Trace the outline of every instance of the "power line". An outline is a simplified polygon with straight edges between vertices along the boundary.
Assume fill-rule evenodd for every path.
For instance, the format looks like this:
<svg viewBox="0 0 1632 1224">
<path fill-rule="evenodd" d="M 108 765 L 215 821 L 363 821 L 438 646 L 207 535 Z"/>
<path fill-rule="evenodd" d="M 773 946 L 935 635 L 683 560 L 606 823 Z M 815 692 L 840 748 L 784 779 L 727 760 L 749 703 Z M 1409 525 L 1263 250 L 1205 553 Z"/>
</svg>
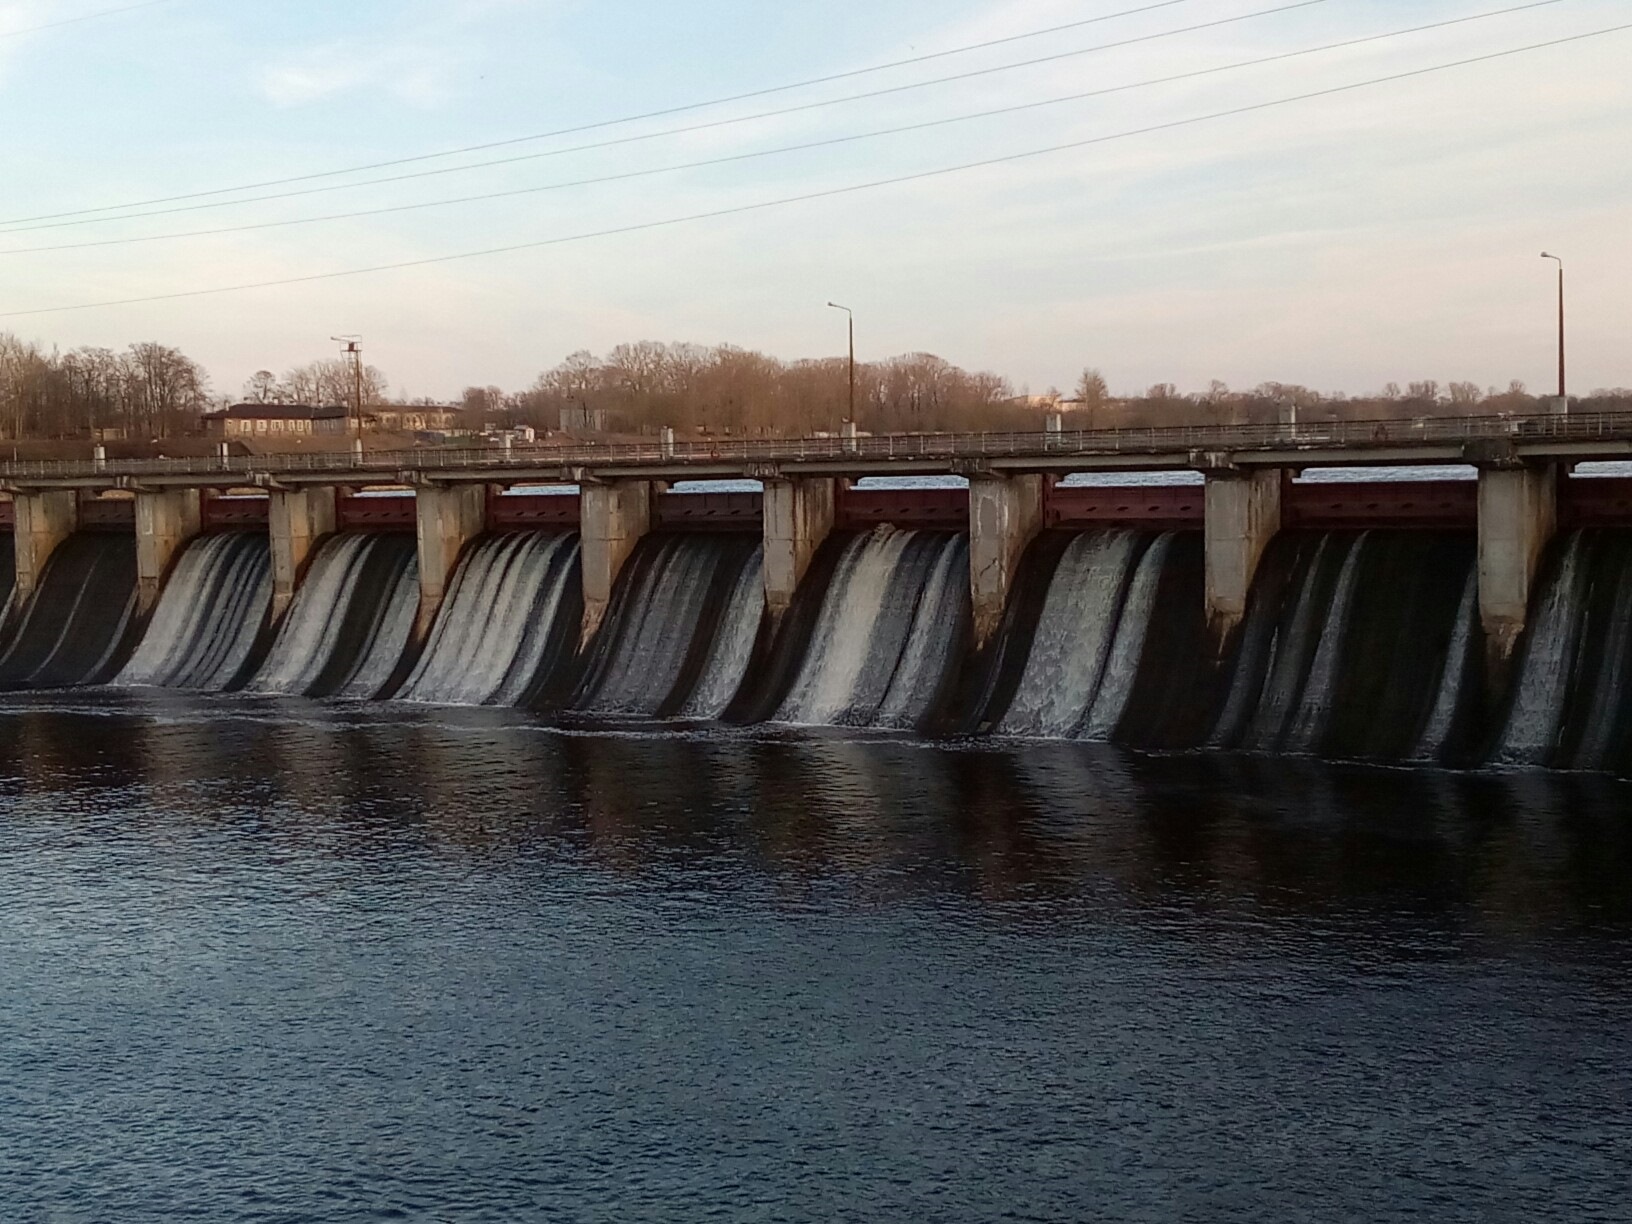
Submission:
<svg viewBox="0 0 1632 1224">
<path fill-rule="evenodd" d="M 684 134 L 905 92 L 1181 35 L 1328 2 L 1324 0 L 1302 0 L 1268 9 L 1067 52 L 823 101 L 542 152 L 420 172 L 190 206 L 127 213 L 122 210 L 201 199 L 267 187 L 329 178 L 591 131 L 835 81 L 1031 37 L 1167 7 L 1190 0 L 1167 0 L 1080 22 L 916 58 L 708 101 L 506 140 L 324 172 L 120 204 L 12 219 L 0 221 L 0 228 L 16 232 L 90 224 L 269 201 L 481 169 Z M 120 211 L 121 215 L 111 217 L 93 215 Z"/>
<path fill-rule="evenodd" d="M 25 248 L 0 249 L 0 256 L 46 253 L 212 236 L 385 215 L 596 185 L 729 164 L 776 155 L 799 152 L 1006 115 L 1189 80 L 1447 28 L 1556 4 L 1563 0 L 1534 0 L 1510 7 L 1327 44 L 1110 87 L 972 113 L 790 145 L 670 165 L 469 196 L 292 219 L 181 232 Z"/>
<path fill-rule="evenodd" d="M 176 2 L 176 0 L 145 0 L 143 2 L 62 19 L 14 30 L 0 31 L 0 39 L 9 39 L 123 14 Z"/>
<path fill-rule="evenodd" d="M 2 319 L 186 299 L 417 268 L 653 230 L 700 221 L 740 215 L 955 174 L 1186 127 L 1415 78 L 1632 30 L 1632 22 L 1620 25 L 1309 92 L 1104 135 L 944 167 L 713 210 L 496 247 L 338 271 L 131 298 L 0 313 Z"/>
</svg>

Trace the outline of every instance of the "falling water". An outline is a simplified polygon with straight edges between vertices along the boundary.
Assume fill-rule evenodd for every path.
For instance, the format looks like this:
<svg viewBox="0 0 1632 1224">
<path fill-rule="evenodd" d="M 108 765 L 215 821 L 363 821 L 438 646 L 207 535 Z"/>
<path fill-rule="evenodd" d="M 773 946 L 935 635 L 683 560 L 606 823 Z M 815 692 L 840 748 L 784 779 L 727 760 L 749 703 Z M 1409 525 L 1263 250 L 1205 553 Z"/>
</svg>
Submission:
<svg viewBox="0 0 1632 1224">
<path fill-rule="evenodd" d="M 401 657 L 417 611 L 418 577 L 413 537 L 394 534 L 349 533 L 331 539 L 318 552 L 267 659 L 247 689 L 257 692 L 367 698 L 376 695 L 389 679 Z"/>
<path fill-rule="evenodd" d="M 762 549 L 756 549 L 749 563 L 744 566 L 728 603 L 699 682 L 683 708 L 682 716 L 693 719 L 715 719 L 724 713 L 743 684 L 764 616 L 765 605 Z"/>
<path fill-rule="evenodd" d="M 732 598 L 759 554 L 753 537 L 734 534 L 672 534 L 649 537 L 630 561 L 617 598 L 599 638 L 577 709 L 596 714 L 649 716 L 682 708 L 715 647 Z"/>
<path fill-rule="evenodd" d="M 798 675 L 774 717 L 778 721 L 813 724 L 902 726 L 922 720 L 945 681 L 952 659 L 967 631 L 967 540 L 962 536 L 884 528 L 848 541 L 826 593 Z"/>
<path fill-rule="evenodd" d="M 231 686 L 248 660 L 266 616 L 271 594 L 270 553 L 266 537 L 244 533 L 222 533 L 193 541 L 177 562 L 141 642 L 115 683 L 124 686 L 155 686 L 218 692 Z"/>
<path fill-rule="evenodd" d="M 1566 711 L 1565 706 L 1581 620 L 1580 614 L 1584 593 L 1586 534 L 1577 532 L 1570 539 L 1558 571 L 1547 588 L 1525 648 L 1512 706 L 1494 758 L 1502 764 L 1544 764 L 1556 746 Z"/>
<path fill-rule="evenodd" d="M 0 686 L 54 688 L 101 682 L 118 665 L 136 610 L 136 572 L 134 544 L 129 537 L 80 532 L 66 539 L 54 552 L 33 595 L 24 608 L 13 612 L 20 618 L 0 660 Z"/>
<path fill-rule="evenodd" d="M 515 705 L 522 701 L 534 685 L 543 662 L 565 633 L 576 642 L 578 605 L 567 597 L 567 588 L 577 580 L 578 536 L 515 532 L 484 538 L 461 562 L 419 662 L 397 697 L 404 700 L 459 705 Z M 570 624 L 560 624 L 563 606 L 571 607 Z"/>
</svg>

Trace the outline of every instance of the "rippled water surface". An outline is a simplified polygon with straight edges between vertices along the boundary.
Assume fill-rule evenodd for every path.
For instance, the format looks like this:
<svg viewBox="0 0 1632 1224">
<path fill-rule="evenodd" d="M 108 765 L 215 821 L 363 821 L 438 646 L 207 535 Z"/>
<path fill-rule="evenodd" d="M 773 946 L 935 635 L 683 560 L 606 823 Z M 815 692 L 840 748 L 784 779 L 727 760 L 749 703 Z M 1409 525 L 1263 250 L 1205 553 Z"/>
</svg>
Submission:
<svg viewBox="0 0 1632 1224">
<path fill-rule="evenodd" d="M 769 733 L 647 736 L 554 732 L 499 713 L 336 708 L 285 700 L 9 699 L 0 717 L 0 1218 L 32 1221 L 247 1220 L 1625 1220 L 1632 1135 L 1632 789 L 1608 780 L 1552 775 L 1443 775 L 1220 757 L 1139 758 L 1085 745 L 954 745 Z"/>
</svg>

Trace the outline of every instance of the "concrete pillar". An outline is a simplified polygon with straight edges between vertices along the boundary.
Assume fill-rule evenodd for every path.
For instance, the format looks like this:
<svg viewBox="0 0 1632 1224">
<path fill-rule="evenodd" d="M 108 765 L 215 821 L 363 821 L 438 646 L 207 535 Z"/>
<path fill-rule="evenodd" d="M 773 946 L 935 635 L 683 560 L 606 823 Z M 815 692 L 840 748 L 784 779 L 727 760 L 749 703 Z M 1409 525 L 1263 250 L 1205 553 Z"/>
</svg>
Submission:
<svg viewBox="0 0 1632 1224">
<path fill-rule="evenodd" d="M 1545 549 L 1557 529 L 1558 476 L 1556 466 L 1486 468 L 1480 471 L 1478 490 L 1478 587 L 1481 618 L 1492 662 L 1508 659 L 1524 628 L 1533 584 Z"/>
<path fill-rule="evenodd" d="M 202 526 L 200 489 L 177 489 L 136 493 L 134 511 L 136 542 L 138 610 L 141 616 L 151 612 L 158 600 L 163 583 L 172 563 L 181 550 L 200 533 Z"/>
<path fill-rule="evenodd" d="M 788 608 L 816 552 L 831 531 L 835 520 L 836 480 L 832 478 L 777 478 L 764 480 L 763 519 L 763 572 L 767 606 L 774 621 L 778 621 Z"/>
<path fill-rule="evenodd" d="M 986 648 L 999 629 L 1023 554 L 1042 527 L 1045 480 L 1042 475 L 978 475 L 970 477 L 970 561 L 974 640 L 976 650 Z"/>
<path fill-rule="evenodd" d="M 269 526 L 273 590 L 271 617 L 273 625 L 279 624 L 293 600 L 310 559 L 320 542 L 337 530 L 337 489 L 313 486 L 295 489 L 272 489 L 269 495 Z"/>
<path fill-rule="evenodd" d="M 445 486 L 423 485 L 415 489 L 418 551 L 418 566 L 421 598 L 413 636 L 414 643 L 422 644 L 428 635 L 445 596 L 448 583 L 464 547 L 486 530 L 487 488 L 486 484 L 461 484 Z"/>
<path fill-rule="evenodd" d="M 1208 623 L 1220 637 L 1234 628 L 1244 617 L 1253 579 L 1264 551 L 1281 526 L 1284 473 L 1278 470 L 1207 472 L 1204 498 L 1205 570 L 1205 596 Z"/>
<path fill-rule="evenodd" d="M 14 598 L 20 604 L 34 593 L 47 562 L 54 550 L 78 528 L 78 496 L 73 490 L 31 492 L 14 494 L 15 583 Z"/>
<path fill-rule="evenodd" d="M 582 639 L 586 644 L 599 628 L 610 601 L 616 578 L 638 541 L 649 531 L 653 521 L 653 488 L 649 481 L 614 481 L 602 483 L 584 483 L 581 487 L 581 555 L 584 604 Z"/>
</svg>

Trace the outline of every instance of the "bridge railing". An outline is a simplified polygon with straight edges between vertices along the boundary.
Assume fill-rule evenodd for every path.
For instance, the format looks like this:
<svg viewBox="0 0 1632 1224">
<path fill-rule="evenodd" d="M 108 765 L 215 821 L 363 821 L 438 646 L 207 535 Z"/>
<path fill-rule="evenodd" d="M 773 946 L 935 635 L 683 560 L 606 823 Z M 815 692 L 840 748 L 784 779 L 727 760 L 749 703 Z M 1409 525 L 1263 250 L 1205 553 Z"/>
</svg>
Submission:
<svg viewBox="0 0 1632 1224">
<path fill-rule="evenodd" d="M 397 473 L 651 465 L 767 464 L 816 461 L 1017 458 L 1069 455 L 1159 455 L 1209 451 L 1393 447 L 1466 442 L 1484 439 L 1543 440 L 1632 440 L 1632 412 L 1520 416 L 1478 416 L 1241 425 L 1202 425 L 1057 431 L 922 433 L 768 439 L 713 439 L 696 441 L 580 444 L 575 446 L 443 447 L 354 452 L 285 453 L 215 457 L 102 460 L 0 460 L 0 480 L 77 479 L 105 476 L 263 475 L 333 473 L 373 476 Z"/>
</svg>

